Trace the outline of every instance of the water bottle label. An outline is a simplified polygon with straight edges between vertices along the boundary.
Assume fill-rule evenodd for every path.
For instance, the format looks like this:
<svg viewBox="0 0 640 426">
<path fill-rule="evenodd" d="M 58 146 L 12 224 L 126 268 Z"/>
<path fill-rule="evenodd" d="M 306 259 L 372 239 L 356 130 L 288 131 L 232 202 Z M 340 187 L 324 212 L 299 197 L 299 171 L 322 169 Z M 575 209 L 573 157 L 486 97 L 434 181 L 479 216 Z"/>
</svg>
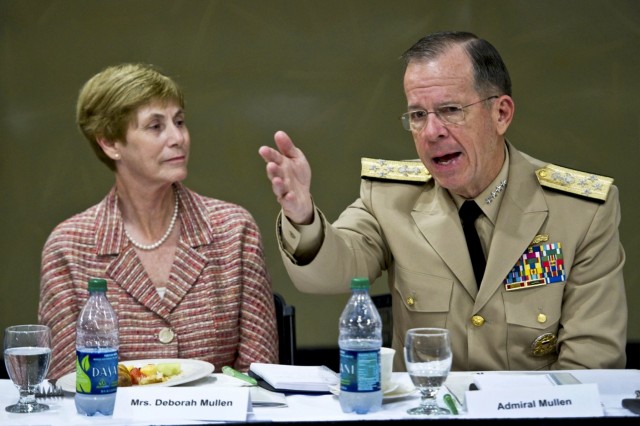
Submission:
<svg viewBox="0 0 640 426">
<path fill-rule="evenodd" d="M 365 351 L 355 351 L 340 349 L 340 387 L 341 391 L 352 392 L 376 392 L 381 390 L 380 375 L 380 367 L 379 350 Z"/>
<path fill-rule="evenodd" d="M 87 351 L 77 350 L 76 369 L 76 392 L 81 394 L 102 395 L 116 392 L 118 381 L 118 350 L 100 351 Z"/>
</svg>

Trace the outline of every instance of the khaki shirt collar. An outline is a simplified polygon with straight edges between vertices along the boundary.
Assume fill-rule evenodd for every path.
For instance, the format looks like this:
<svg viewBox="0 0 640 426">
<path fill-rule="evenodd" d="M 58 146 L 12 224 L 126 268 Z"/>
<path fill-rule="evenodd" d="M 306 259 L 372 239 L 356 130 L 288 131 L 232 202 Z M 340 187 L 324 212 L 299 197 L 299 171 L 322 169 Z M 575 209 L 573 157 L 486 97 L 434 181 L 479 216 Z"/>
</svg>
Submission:
<svg viewBox="0 0 640 426">
<path fill-rule="evenodd" d="M 500 171 L 496 177 L 487 188 L 476 197 L 474 199 L 485 215 L 491 222 L 495 226 L 500 208 L 509 171 L 509 151 L 505 143 L 505 157 L 504 162 Z M 450 194 L 455 203 L 458 210 L 467 199 L 450 192 Z"/>
</svg>

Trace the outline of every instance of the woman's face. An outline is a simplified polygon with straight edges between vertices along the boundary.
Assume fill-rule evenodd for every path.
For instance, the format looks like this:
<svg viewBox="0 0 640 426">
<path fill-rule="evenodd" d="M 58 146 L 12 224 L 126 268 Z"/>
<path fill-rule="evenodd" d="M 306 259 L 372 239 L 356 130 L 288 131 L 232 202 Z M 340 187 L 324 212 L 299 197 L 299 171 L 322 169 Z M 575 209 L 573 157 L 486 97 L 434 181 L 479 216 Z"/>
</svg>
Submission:
<svg viewBox="0 0 640 426">
<path fill-rule="evenodd" d="M 151 102 L 137 110 L 126 132 L 126 143 L 116 142 L 115 147 L 119 156 L 116 162 L 117 168 L 116 173 L 123 179 L 145 185 L 172 183 L 184 180 L 187 176 L 187 168 L 190 144 L 190 136 L 186 125 L 184 112 L 178 104 L 174 103 Z"/>
</svg>

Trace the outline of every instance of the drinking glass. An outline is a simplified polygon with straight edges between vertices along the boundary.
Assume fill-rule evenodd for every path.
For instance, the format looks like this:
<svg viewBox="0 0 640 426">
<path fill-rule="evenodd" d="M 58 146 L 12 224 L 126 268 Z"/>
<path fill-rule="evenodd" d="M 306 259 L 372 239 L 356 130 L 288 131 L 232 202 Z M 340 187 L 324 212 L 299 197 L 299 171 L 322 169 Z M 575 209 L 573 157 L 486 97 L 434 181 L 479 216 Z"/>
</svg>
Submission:
<svg viewBox="0 0 640 426">
<path fill-rule="evenodd" d="M 19 413 L 41 412 L 50 409 L 47 405 L 36 402 L 35 395 L 35 387 L 42 382 L 47 374 L 51 355 L 51 335 L 49 327 L 42 325 L 18 325 L 6 328 L 4 338 L 4 358 L 7 371 L 10 378 L 19 391 L 20 395 L 18 403 L 6 407 L 6 412 Z"/>
<path fill-rule="evenodd" d="M 437 328 L 415 328 L 407 330 L 404 348 L 404 354 L 407 371 L 413 383 L 421 393 L 420 406 L 408 410 L 407 414 L 418 415 L 434 415 L 449 414 L 449 411 L 438 406 L 436 400 L 437 393 L 447 378 L 452 362 L 452 355 L 448 330 Z"/>
</svg>

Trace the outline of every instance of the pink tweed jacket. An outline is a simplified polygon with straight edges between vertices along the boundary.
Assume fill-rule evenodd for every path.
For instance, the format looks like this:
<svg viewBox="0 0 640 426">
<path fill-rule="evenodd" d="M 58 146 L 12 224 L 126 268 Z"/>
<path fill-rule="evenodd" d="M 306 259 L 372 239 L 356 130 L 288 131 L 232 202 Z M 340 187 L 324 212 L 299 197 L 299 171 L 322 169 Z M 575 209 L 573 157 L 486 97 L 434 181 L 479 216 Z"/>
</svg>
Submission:
<svg viewBox="0 0 640 426">
<path fill-rule="evenodd" d="M 39 321 L 51 327 L 53 355 L 48 377 L 57 378 L 75 370 L 75 330 L 77 317 L 88 297 L 87 284 L 90 277 L 105 278 L 108 283 L 107 297 L 118 315 L 120 346 L 119 361 L 155 358 L 189 358 L 209 361 L 218 369 L 227 364 L 245 372 L 253 361 L 271 363 L 278 361 L 278 339 L 272 290 L 264 259 L 261 236 L 253 217 L 244 209 L 236 205 L 198 195 L 180 184 L 175 184 L 180 198 L 179 213 L 181 232 L 165 295 L 160 298 L 130 242 L 124 235 L 122 218 L 116 204 L 115 188 L 98 204 L 58 225 L 46 241 L 42 255 L 39 314 Z M 167 343 L 166 334 L 174 337 Z"/>
</svg>

